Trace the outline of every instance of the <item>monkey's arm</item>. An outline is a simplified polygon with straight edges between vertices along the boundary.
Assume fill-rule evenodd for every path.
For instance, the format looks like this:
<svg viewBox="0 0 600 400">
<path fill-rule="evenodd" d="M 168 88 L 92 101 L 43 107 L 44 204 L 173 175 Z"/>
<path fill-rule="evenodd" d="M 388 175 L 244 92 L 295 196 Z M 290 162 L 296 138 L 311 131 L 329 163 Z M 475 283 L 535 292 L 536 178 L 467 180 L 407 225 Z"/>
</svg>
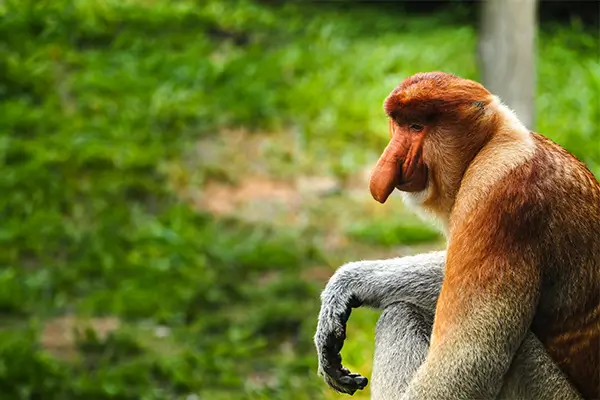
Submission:
<svg viewBox="0 0 600 400">
<path fill-rule="evenodd" d="M 322 303 L 314 341 L 317 349 L 319 362 L 319 373 L 331 387 L 338 391 L 351 394 L 367 385 L 367 379 L 357 374 L 352 373 L 342 366 L 340 353 L 346 336 L 346 323 L 353 308 L 364 306 L 382 309 L 389 305 L 399 301 L 406 301 L 433 313 L 442 283 L 446 251 L 434 252 L 386 260 L 361 261 L 345 264 L 332 276 L 321 295 Z"/>
<path fill-rule="evenodd" d="M 514 357 L 527 333 L 536 309 L 541 281 L 541 275 L 530 255 L 529 248 L 507 248 L 505 253 L 500 253 L 494 246 L 498 243 L 483 239 L 480 243 L 465 240 L 474 236 L 458 235 L 448 248 L 445 276 L 437 305 L 430 348 L 425 361 L 417 371 L 401 400 L 416 399 L 420 400 L 446 398 L 459 399 L 491 399 L 497 396 Z"/>
</svg>

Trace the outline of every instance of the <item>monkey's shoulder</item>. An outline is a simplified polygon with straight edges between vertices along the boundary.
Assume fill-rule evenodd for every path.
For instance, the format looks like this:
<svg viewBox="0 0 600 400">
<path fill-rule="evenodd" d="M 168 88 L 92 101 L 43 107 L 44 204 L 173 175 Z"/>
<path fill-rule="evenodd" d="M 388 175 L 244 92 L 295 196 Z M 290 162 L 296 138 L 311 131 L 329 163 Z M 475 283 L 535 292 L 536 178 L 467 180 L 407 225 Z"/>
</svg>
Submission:
<svg viewBox="0 0 600 400">
<path fill-rule="evenodd" d="M 523 207 L 545 213 L 562 215 L 566 213 L 576 217 L 581 215 L 589 219 L 600 221 L 600 183 L 586 165 L 575 156 L 561 146 L 540 134 L 532 133 L 535 149 L 530 159 L 515 168 L 498 184 L 493 192 L 498 196 L 511 200 L 513 212 L 523 213 Z"/>
<path fill-rule="evenodd" d="M 532 171 L 539 174 L 538 178 L 546 178 L 545 185 L 560 185 L 566 189 L 584 188 L 593 195 L 600 196 L 600 184 L 597 179 L 585 163 L 581 161 L 578 157 L 557 143 L 538 133 L 532 132 L 531 135 L 534 141 L 536 150 L 531 163 Z M 597 203 L 600 198 L 596 196 Z"/>
<path fill-rule="evenodd" d="M 486 246 L 487 251 L 496 250 L 503 253 L 528 251 L 544 247 L 546 254 L 557 252 L 577 254 L 586 257 L 594 252 L 600 252 L 600 184 L 586 166 L 560 146 L 537 134 L 532 134 L 534 140 L 535 150 L 529 159 L 514 168 L 488 190 L 485 198 L 480 201 L 470 218 L 465 218 L 457 229 L 457 233 L 462 232 L 464 237 L 478 237 L 480 243 Z"/>
</svg>

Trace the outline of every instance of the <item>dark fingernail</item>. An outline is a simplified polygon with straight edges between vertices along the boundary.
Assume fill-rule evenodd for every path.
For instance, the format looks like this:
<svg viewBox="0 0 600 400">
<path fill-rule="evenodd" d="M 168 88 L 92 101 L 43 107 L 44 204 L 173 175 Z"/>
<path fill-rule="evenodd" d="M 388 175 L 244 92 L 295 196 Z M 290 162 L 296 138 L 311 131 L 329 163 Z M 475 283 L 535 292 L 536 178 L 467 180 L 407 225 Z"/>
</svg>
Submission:
<svg viewBox="0 0 600 400">
<path fill-rule="evenodd" d="M 361 388 L 362 388 L 366 387 L 368 383 L 368 379 L 365 377 L 361 377 L 354 378 L 355 383 Z"/>
</svg>

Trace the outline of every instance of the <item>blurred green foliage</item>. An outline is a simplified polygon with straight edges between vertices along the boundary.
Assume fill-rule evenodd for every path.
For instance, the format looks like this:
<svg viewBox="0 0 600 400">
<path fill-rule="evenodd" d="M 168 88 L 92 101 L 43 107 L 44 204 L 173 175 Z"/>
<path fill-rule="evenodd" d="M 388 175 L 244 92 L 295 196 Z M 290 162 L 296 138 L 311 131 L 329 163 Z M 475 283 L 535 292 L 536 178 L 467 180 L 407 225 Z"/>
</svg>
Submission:
<svg viewBox="0 0 600 400">
<path fill-rule="evenodd" d="M 405 222 L 400 225 L 397 221 L 385 219 L 364 223 L 358 223 L 351 227 L 349 231 L 350 236 L 366 243 L 376 244 L 386 246 L 396 246 L 399 244 L 411 245 L 426 242 L 433 242 L 439 239 L 439 233 L 420 223 L 409 224 Z"/>
<path fill-rule="evenodd" d="M 299 141 L 315 163 L 326 158 L 331 171 L 342 177 L 369 160 L 387 140 L 381 101 L 403 76 L 422 70 L 440 69 L 476 79 L 474 28 L 456 24 L 448 13 L 408 18 L 371 8 L 341 10 L 323 5 L 270 7 L 248 1 L 88 0 L 6 0 L 0 3 L 0 191 L 0 314 L 0 391 L 2 399 L 147 399 L 184 398 L 194 392 L 203 399 L 264 398 L 275 399 L 312 399 L 320 397 L 324 386 L 316 376 L 312 340 L 320 287 L 301 278 L 303 267 L 321 261 L 320 250 L 307 235 L 201 214 L 177 197 L 168 171 L 199 138 L 214 135 L 223 127 L 236 126 L 277 131 L 291 126 L 299 132 Z M 600 136 L 598 132 L 600 76 L 596 39 L 576 25 L 544 32 L 540 39 L 538 113 L 539 131 L 564 144 L 600 174 Z M 117 316 L 124 325 L 106 338 L 89 333 L 78 336 L 75 359 L 53 356 L 39 343 L 43 322 L 64 314 L 82 317 Z M 368 243 L 391 244 L 435 239 L 428 230 L 373 224 L 353 228 L 351 235 Z M 274 279 L 256 284 L 267 273 L 276 274 Z M 197 184 L 202 185 L 206 172 L 200 170 Z M 268 376 L 268 384 L 259 384 L 261 376 Z"/>
</svg>

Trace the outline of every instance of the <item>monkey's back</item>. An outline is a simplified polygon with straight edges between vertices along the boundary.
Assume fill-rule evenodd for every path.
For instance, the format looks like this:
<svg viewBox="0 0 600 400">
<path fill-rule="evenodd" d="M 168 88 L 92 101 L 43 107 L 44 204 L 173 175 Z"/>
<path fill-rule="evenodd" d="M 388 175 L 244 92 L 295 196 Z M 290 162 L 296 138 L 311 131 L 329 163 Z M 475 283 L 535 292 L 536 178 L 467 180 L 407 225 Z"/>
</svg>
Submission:
<svg viewBox="0 0 600 400">
<path fill-rule="evenodd" d="M 586 398 L 600 398 L 600 184 L 585 165 L 564 149 L 541 135 L 533 134 L 536 150 L 531 162 L 518 168 L 511 177 L 512 188 L 522 193 L 514 195 L 525 200 L 524 219 L 537 213 L 545 218 L 541 228 L 535 232 L 536 237 L 531 237 L 540 245 L 532 247 L 541 252 L 537 257 L 542 275 L 542 285 L 539 304 L 531 329 L 545 345 L 550 355 Z M 515 232 L 515 235 L 527 235 L 528 232 Z M 522 224 L 521 229 L 527 230 Z"/>
</svg>

